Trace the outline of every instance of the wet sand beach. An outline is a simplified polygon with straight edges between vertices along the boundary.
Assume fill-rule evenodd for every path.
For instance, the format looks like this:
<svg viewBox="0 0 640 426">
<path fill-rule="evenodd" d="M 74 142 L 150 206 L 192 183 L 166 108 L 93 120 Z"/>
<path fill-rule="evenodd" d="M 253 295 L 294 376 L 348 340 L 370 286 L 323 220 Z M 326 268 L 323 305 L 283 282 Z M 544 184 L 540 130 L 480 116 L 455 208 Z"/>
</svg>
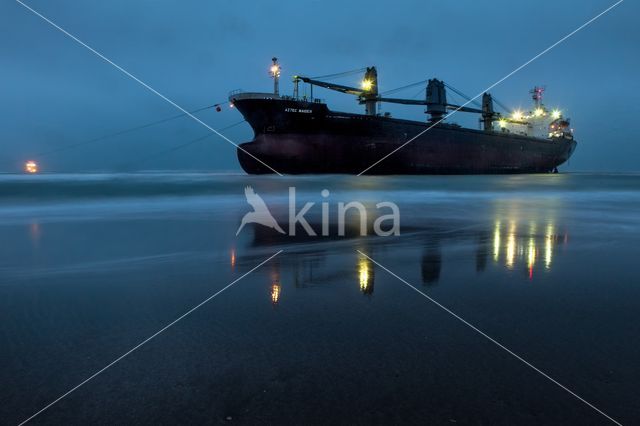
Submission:
<svg viewBox="0 0 640 426">
<path fill-rule="evenodd" d="M 640 233 L 640 175 L 577 174 L 505 176 L 397 177 L 252 177 L 233 175 L 149 173 L 145 174 L 0 176 L 0 424 L 18 424 L 273 255 L 282 252 L 33 419 L 31 424 L 370 424 L 606 424 L 612 421 L 485 337 L 489 336 L 618 422 L 632 425 L 640 416 L 637 386 L 640 381 L 640 284 L 637 273 Z M 359 221 L 349 219 L 346 236 L 339 236 L 332 222 L 329 236 L 285 235 L 252 223 L 235 235 L 243 215 L 252 209 L 245 200 L 244 187 L 251 185 L 286 231 L 289 187 L 295 187 L 298 211 L 305 202 L 315 202 L 306 219 L 320 235 L 323 200 L 334 216 L 338 202 L 361 201 L 373 216 L 376 202 L 392 201 L 400 207 L 400 236 L 358 236 Z"/>
</svg>

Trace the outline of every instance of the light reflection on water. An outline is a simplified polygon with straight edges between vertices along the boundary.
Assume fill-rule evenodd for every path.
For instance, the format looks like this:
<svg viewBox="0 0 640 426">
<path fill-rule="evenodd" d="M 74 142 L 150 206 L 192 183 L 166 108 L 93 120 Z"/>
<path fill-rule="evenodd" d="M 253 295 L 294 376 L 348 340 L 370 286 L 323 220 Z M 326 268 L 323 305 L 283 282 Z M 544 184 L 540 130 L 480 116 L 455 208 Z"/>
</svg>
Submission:
<svg viewBox="0 0 640 426">
<path fill-rule="evenodd" d="M 277 281 L 272 284 L 271 289 L 271 301 L 274 305 L 278 304 L 280 298 L 281 290 L 281 285 L 279 281 Z"/>
<path fill-rule="evenodd" d="M 509 270 L 517 270 L 522 265 L 531 280 L 533 279 L 534 273 L 542 264 L 545 271 L 551 270 L 554 255 L 558 245 L 566 245 L 568 238 L 568 232 L 565 225 L 559 228 L 557 224 L 557 218 L 565 208 L 564 203 L 557 196 L 532 202 L 524 203 L 518 199 L 497 201 L 494 205 L 493 247 L 493 259 L 495 264 L 502 264 Z"/>
<path fill-rule="evenodd" d="M 358 268 L 359 286 L 360 290 L 363 294 L 368 295 L 373 294 L 374 288 L 374 264 L 368 259 L 364 257 L 360 257 L 358 260 Z"/>
<path fill-rule="evenodd" d="M 270 298 L 271 302 L 274 306 L 279 303 L 282 290 L 282 286 L 280 281 L 281 277 L 280 272 L 280 268 L 278 263 L 274 263 L 271 269 L 270 278 Z"/>
<path fill-rule="evenodd" d="M 297 287 L 317 285 L 322 276 L 328 274 L 334 265 L 327 265 L 323 259 L 334 252 L 332 245 L 326 243 L 341 242 L 354 243 L 353 252 L 357 248 L 375 257 L 379 246 L 396 247 L 412 247 L 412 253 L 407 254 L 407 259 L 415 265 L 423 285 L 429 286 L 438 284 L 442 279 L 443 262 L 456 262 L 444 256 L 448 248 L 463 242 L 475 249 L 468 250 L 468 256 L 475 257 L 476 272 L 484 272 L 489 264 L 506 272 L 521 272 L 531 281 L 542 272 L 551 271 L 559 248 L 567 245 L 568 238 L 567 223 L 557 224 L 557 219 L 564 206 L 556 199 L 527 204 L 517 199 L 503 199 L 498 201 L 489 202 L 485 216 L 490 220 L 480 223 L 471 221 L 471 215 L 462 221 L 444 218 L 451 206 L 442 206 L 428 218 L 429 212 L 426 208 L 418 207 L 424 211 L 419 217 L 426 217 L 424 223 L 408 218 L 408 231 L 403 230 L 401 237 L 360 238 L 360 218 L 356 215 L 347 217 L 347 236 L 338 238 L 316 238 L 280 236 L 270 229 L 257 226 L 246 228 L 250 236 L 253 232 L 253 239 L 233 240 L 226 250 L 231 271 L 235 272 L 244 262 L 242 258 L 252 254 L 255 247 L 284 245 L 285 253 L 281 257 L 291 257 L 283 266 L 283 273 L 292 272 L 292 284 Z M 363 295 L 374 295 L 375 265 L 368 259 L 355 256 L 355 285 Z M 273 305 L 279 304 L 284 290 L 280 278 L 280 266 L 275 266 L 272 270 L 268 285 L 269 299 Z M 42 226 L 34 220 L 27 229 L 29 239 L 36 248 L 42 236 Z M 309 253 L 296 259 L 296 247 L 303 243 L 314 256 L 309 258 Z M 455 268 L 463 268 L 466 263 L 461 261 Z M 313 227 L 318 228 L 318 223 L 312 223 Z M 483 213 L 477 215 L 482 219 Z"/>
<path fill-rule="evenodd" d="M 561 244 L 566 245 L 568 238 L 568 233 L 558 234 L 552 221 L 542 224 L 543 233 L 538 233 L 538 223 L 534 221 L 530 222 L 527 230 L 523 230 L 524 226 L 520 226 L 516 220 L 510 220 L 508 225 L 504 225 L 500 220 L 496 220 L 493 232 L 493 260 L 495 264 L 503 264 L 508 270 L 516 270 L 521 265 L 525 265 L 529 278 L 533 279 L 534 272 L 539 265 L 544 265 L 545 270 L 551 270 L 555 247 Z"/>
<path fill-rule="evenodd" d="M 255 256 L 258 251 L 253 249 L 281 246 L 294 260 L 297 247 L 305 245 L 308 252 L 315 253 L 312 259 L 308 254 L 283 265 L 283 275 L 293 268 L 291 285 L 298 286 L 316 285 L 323 275 L 331 272 L 335 265 L 324 263 L 323 259 L 334 252 L 333 243 L 351 243 L 354 254 L 356 247 L 375 256 L 380 247 L 412 247 L 406 259 L 413 264 L 423 285 L 435 285 L 448 277 L 443 275 L 443 262 L 454 262 L 447 257 L 448 249 L 461 243 L 471 246 L 468 255 L 475 259 L 476 272 L 484 272 L 490 267 L 507 272 L 521 273 L 531 281 L 543 271 L 551 271 L 560 245 L 567 245 L 567 227 L 572 221 L 557 221 L 571 206 L 567 207 L 565 198 L 549 193 L 539 194 L 535 193 L 527 194 L 502 192 L 493 200 L 495 194 L 471 193 L 462 198 L 455 190 L 444 189 L 436 191 L 432 188 L 425 192 L 418 188 L 411 191 L 394 194 L 377 191 L 341 194 L 337 191 L 331 195 L 334 208 L 337 200 L 348 201 L 345 196 L 359 196 L 367 212 L 362 224 L 359 216 L 353 212 L 346 217 L 346 237 L 336 237 L 338 228 L 331 223 L 329 236 L 312 238 L 302 234 L 296 237 L 282 236 L 258 225 L 249 228 L 238 238 L 221 238 L 214 244 L 222 244 L 234 273 L 248 256 Z M 385 200 L 381 197 L 401 196 L 401 235 L 397 237 L 361 237 L 361 224 L 372 233 L 374 219 L 379 213 L 375 204 Z M 354 272 L 356 288 L 364 295 L 374 294 L 375 266 L 370 261 L 356 258 L 350 270 Z M 269 281 L 269 298 L 274 305 L 280 303 L 283 290 L 279 269 Z M 224 218 L 224 228 L 233 233 L 239 219 L 246 211 L 246 206 L 241 203 L 241 208 Z M 35 219 L 28 229 L 30 239 L 35 247 L 41 239 L 42 229 Z M 269 199 L 274 215 L 278 212 L 287 212 L 285 200 L 276 201 Z M 319 210 L 308 220 L 314 230 L 322 229 Z M 466 267 L 465 262 L 459 260 L 456 269 Z M 307 193 L 300 191 L 300 197 Z"/>
<path fill-rule="evenodd" d="M 230 252 L 230 259 L 231 269 L 234 270 L 236 265 L 236 251 L 235 247 L 233 247 Z"/>
<path fill-rule="evenodd" d="M 281 255 L 282 263 L 272 269 L 269 279 L 269 299 L 274 306 L 280 302 L 283 289 L 280 279 L 280 268 L 287 274 L 291 272 L 293 286 L 300 287 L 321 285 L 323 280 L 338 277 L 345 278 L 344 272 L 340 272 L 325 259 L 336 253 L 334 243 L 342 242 L 353 243 L 336 250 L 353 251 L 355 263 L 351 281 L 361 294 L 369 296 L 374 294 L 376 265 L 365 257 L 355 255 L 355 247 L 375 258 L 377 253 L 392 248 L 408 249 L 402 260 L 416 266 L 423 285 L 430 287 L 449 277 L 443 275 L 443 263 L 457 263 L 450 268 L 460 270 L 475 263 L 475 272 L 483 273 L 492 265 L 492 271 L 500 273 L 522 273 L 523 278 L 533 281 L 538 274 L 551 271 L 559 246 L 566 246 L 568 239 L 565 223 L 559 228 L 556 222 L 561 204 L 554 202 L 552 208 L 529 209 L 519 201 L 502 201 L 494 203 L 489 226 L 477 223 L 464 224 L 457 221 L 434 221 L 435 225 L 427 224 L 421 227 L 416 227 L 396 238 L 384 237 L 360 237 L 357 232 L 337 239 L 279 236 L 274 231 L 258 226 L 252 228 L 253 238 L 249 244 L 253 247 L 284 246 L 285 252 Z M 465 255 L 470 261 L 462 259 L 450 259 L 446 254 L 448 249 L 462 244 L 465 248 Z M 359 218 L 353 217 L 354 224 L 349 222 L 346 227 L 359 228 Z M 236 253 L 233 248 L 231 259 L 232 268 L 237 264 Z M 298 247 L 304 247 L 304 254 L 297 253 Z"/>
</svg>

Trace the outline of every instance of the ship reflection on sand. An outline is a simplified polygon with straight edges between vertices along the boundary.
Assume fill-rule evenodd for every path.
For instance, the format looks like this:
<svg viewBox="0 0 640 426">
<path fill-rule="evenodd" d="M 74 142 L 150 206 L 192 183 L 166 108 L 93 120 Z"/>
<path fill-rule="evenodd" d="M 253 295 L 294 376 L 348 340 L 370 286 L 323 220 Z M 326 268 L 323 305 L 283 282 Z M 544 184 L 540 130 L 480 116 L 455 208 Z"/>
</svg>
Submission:
<svg viewBox="0 0 640 426">
<path fill-rule="evenodd" d="M 279 246 L 285 250 L 269 269 L 267 288 L 270 301 L 275 307 L 280 301 L 284 290 L 283 283 L 299 288 L 318 286 L 324 281 L 348 281 L 364 295 L 370 296 L 374 294 L 376 271 L 379 267 L 369 259 L 356 253 L 356 249 L 368 254 L 393 270 L 393 265 L 385 263 L 384 259 L 397 248 L 404 249 L 403 264 L 397 272 L 402 276 L 407 274 L 406 262 L 416 265 L 423 285 L 432 286 L 444 280 L 442 270 L 447 258 L 446 252 L 449 247 L 461 246 L 469 248 L 467 261 L 461 261 L 457 255 L 447 261 L 456 264 L 451 269 L 459 269 L 471 264 L 470 272 L 482 273 L 492 268 L 499 273 L 516 273 L 532 282 L 538 274 L 550 272 L 554 264 L 554 256 L 568 244 L 568 233 L 558 228 L 552 220 L 535 220 L 519 221 L 513 217 L 496 215 L 492 228 L 477 226 L 458 227 L 454 231 L 442 226 L 418 229 L 393 239 L 380 238 L 374 239 L 354 237 L 345 239 L 354 244 L 337 246 L 331 241 L 314 245 L 306 238 L 301 242 L 294 239 L 283 246 L 282 239 L 273 240 L 273 233 L 260 227 L 254 228 L 254 237 L 251 247 Z M 328 264 L 327 258 L 337 254 L 343 259 L 353 258 L 355 265 L 351 267 L 351 273 L 345 273 Z M 230 252 L 230 265 L 233 270 L 240 265 L 251 265 L 255 260 L 252 255 L 243 260 L 241 250 L 234 248 Z M 378 259 L 376 255 L 382 252 L 386 253 Z M 415 255 L 415 264 L 411 258 Z"/>
<path fill-rule="evenodd" d="M 490 257 L 494 265 L 502 267 L 509 271 L 521 271 L 527 276 L 529 280 L 533 280 L 535 271 L 551 270 L 554 253 L 568 243 L 568 234 L 564 231 L 559 231 L 552 222 L 541 223 L 531 222 L 520 226 L 516 220 L 509 220 L 506 224 L 501 220 L 496 220 L 491 234 L 484 232 L 477 233 L 475 237 L 475 265 L 477 273 L 485 271 Z M 421 260 L 421 273 L 423 284 L 431 285 L 439 282 L 442 266 L 442 247 L 452 240 L 438 238 L 433 240 L 424 248 Z"/>
</svg>

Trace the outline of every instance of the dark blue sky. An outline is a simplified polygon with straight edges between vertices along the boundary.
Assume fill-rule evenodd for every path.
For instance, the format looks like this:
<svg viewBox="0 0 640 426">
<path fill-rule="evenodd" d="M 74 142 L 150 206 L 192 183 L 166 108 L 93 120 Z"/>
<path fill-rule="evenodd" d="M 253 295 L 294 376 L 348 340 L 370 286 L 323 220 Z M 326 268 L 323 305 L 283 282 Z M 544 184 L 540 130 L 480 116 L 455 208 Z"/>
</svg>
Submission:
<svg viewBox="0 0 640 426">
<path fill-rule="evenodd" d="M 322 75 L 376 64 L 380 85 L 382 91 L 432 77 L 438 77 L 473 96 L 612 4 L 613 0 L 515 2 L 511 1 L 301 1 L 134 1 L 111 0 L 106 2 L 30 0 L 28 4 L 185 108 L 192 109 L 225 100 L 230 90 L 270 91 L 272 84 L 267 74 L 271 56 L 279 56 L 283 67 L 282 92 L 291 92 L 291 74 Z M 175 109 L 13 1 L 0 2 L 0 28 L 2 148 L 0 171 L 19 171 L 24 161 L 39 153 L 179 113 Z M 529 107 L 529 89 L 535 85 L 547 85 L 546 105 L 561 108 L 571 119 L 580 145 L 566 170 L 639 171 L 640 146 L 638 136 L 640 76 L 640 7 L 636 1 L 628 0 L 491 91 L 501 102 L 514 107 Z M 111 170 L 123 164 L 139 164 L 144 169 L 239 170 L 234 147 L 215 136 L 170 154 L 145 160 L 159 152 L 209 133 L 187 117 L 165 124 L 40 158 L 43 169 L 55 171 L 84 171 Z M 198 116 L 216 129 L 241 120 L 239 112 L 225 108 L 223 112 L 205 111 Z M 327 99 L 332 109 L 361 111 L 352 97 L 318 90 L 314 94 Z M 421 107 L 385 107 L 397 116 L 424 120 Z M 226 131 L 230 138 L 240 143 L 251 139 L 252 134 L 247 124 Z M 451 120 L 476 127 L 475 118 L 460 114 Z M 418 89 L 400 94 L 411 97 Z M 357 77 L 342 82 L 356 84 Z"/>
</svg>

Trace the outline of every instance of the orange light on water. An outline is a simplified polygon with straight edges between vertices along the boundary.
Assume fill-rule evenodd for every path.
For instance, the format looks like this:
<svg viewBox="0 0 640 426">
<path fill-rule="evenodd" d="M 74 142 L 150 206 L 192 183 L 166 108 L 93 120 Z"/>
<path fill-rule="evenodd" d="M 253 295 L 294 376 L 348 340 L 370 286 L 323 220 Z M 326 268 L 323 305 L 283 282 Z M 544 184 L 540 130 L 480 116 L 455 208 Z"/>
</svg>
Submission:
<svg viewBox="0 0 640 426">
<path fill-rule="evenodd" d="M 38 166 L 36 162 L 34 161 L 27 161 L 25 164 L 24 169 L 26 173 L 34 174 L 38 172 Z"/>
<path fill-rule="evenodd" d="M 281 288 L 280 283 L 276 282 L 272 284 L 271 289 L 271 301 L 273 305 L 278 304 L 280 297 L 281 292 Z"/>
<path fill-rule="evenodd" d="M 533 278 L 533 269 L 535 265 L 536 261 L 537 254 L 537 250 L 535 241 L 533 237 L 531 237 L 529 243 L 527 264 L 529 272 L 529 279 L 532 280 Z"/>
</svg>

